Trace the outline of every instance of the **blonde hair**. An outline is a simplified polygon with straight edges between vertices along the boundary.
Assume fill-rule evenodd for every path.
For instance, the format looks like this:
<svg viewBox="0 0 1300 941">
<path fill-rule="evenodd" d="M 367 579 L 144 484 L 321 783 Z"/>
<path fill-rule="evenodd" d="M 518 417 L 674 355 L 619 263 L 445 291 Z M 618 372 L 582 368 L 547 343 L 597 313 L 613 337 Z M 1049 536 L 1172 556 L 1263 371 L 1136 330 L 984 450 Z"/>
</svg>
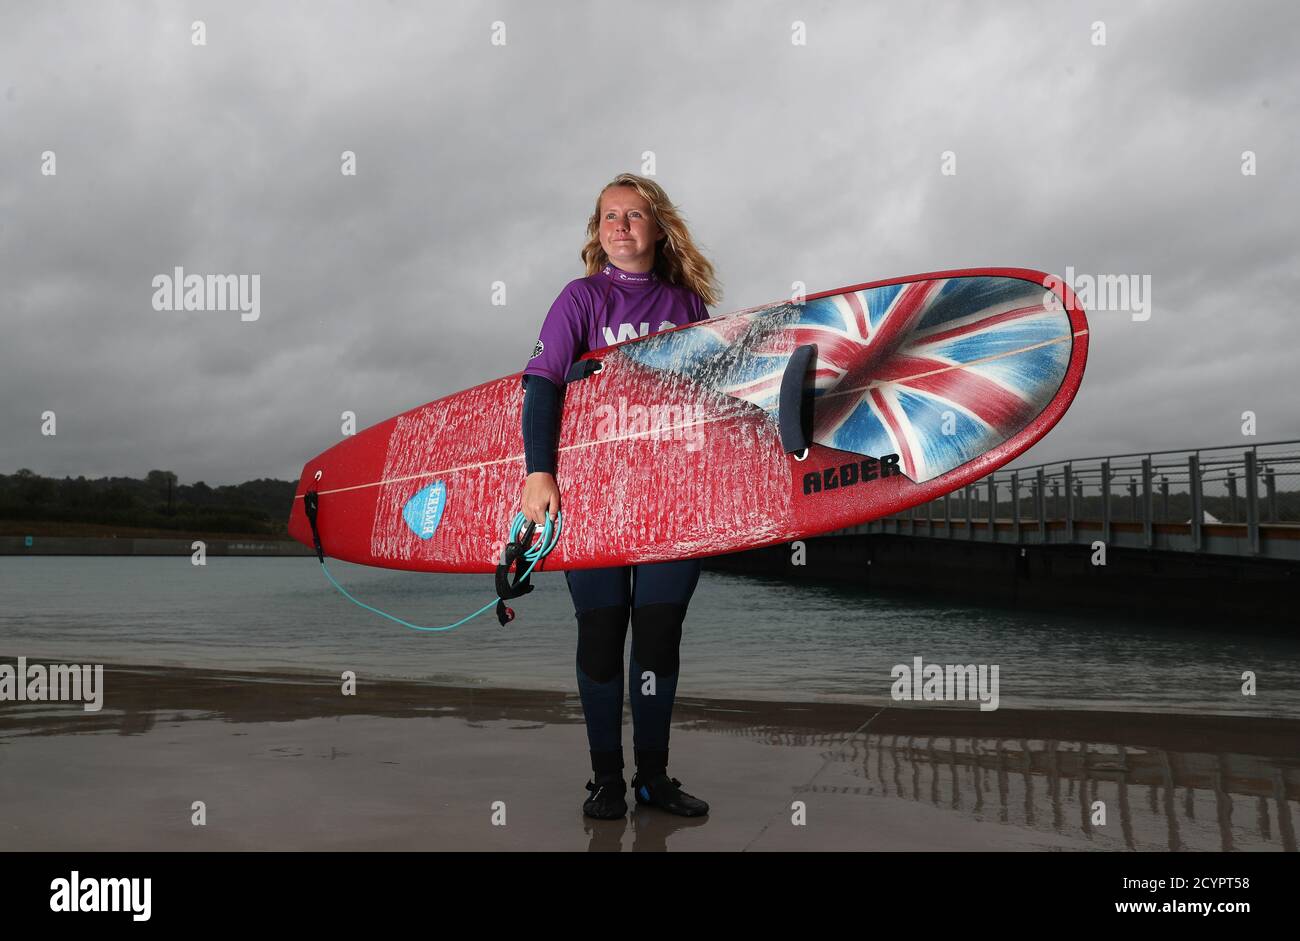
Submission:
<svg viewBox="0 0 1300 941">
<path fill-rule="evenodd" d="M 709 306 L 716 306 L 721 300 L 721 292 L 713 265 L 707 260 L 696 246 L 682 217 L 660 185 L 652 180 L 630 173 L 621 173 L 601 190 L 588 223 L 588 240 L 580 254 L 589 276 L 601 271 L 609 260 L 599 240 L 600 200 L 608 189 L 618 186 L 632 187 L 649 203 L 654 220 L 666 236 L 656 242 L 653 269 L 660 278 L 669 283 L 683 286 L 694 292 Z"/>
</svg>

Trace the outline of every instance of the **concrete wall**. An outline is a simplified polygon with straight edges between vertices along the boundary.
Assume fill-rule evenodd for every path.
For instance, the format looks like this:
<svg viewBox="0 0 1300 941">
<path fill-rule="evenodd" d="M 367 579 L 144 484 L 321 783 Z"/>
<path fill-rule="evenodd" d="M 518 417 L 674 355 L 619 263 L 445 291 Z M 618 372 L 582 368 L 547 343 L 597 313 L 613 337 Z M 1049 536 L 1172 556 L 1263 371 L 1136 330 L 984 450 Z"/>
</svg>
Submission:
<svg viewBox="0 0 1300 941">
<path fill-rule="evenodd" d="M 1084 614 L 1103 612 L 1210 625 L 1231 632 L 1234 625 L 1280 628 L 1288 633 L 1300 624 L 1300 565 L 1285 562 L 1109 547 L 1106 566 L 1092 566 L 1089 546 L 1064 544 L 1022 547 L 907 536 L 875 534 L 806 539 L 806 565 L 791 565 L 792 551 L 788 544 L 708 559 L 705 566 L 715 570 L 771 575 L 795 581 L 806 579 L 852 584 L 871 591 L 903 592 L 926 597 L 1013 607 L 1049 609 Z"/>
<path fill-rule="evenodd" d="M 192 555 L 194 539 L 18 536 L 0 536 L 0 555 L 83 555 L 161 556 Z M 244 539 L 218 539 L 204 540 L 207 554 L 213 556 L 314 556 L 314 551 L 293 540 L 268 540 L 249 537 Z"/>
</svg>

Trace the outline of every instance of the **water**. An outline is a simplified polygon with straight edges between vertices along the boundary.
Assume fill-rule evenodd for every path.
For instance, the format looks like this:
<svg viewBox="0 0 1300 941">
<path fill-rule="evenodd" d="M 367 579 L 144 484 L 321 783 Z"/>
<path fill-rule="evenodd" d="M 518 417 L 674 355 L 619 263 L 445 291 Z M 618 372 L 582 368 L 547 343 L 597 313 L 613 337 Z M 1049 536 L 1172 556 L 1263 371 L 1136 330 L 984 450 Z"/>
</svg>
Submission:
<svg viewBox="0 0 1300 941">
<path fill-rule="evenodd" d="M 892 667 L 920 655 L 925 663 L 998 664 L 1001 708 L 1079 708 L 1300 717 L 1300 640 L 1254 635 L 1242 624 L 1221 632 L 1061 614 L 1031 613 L 870 594 L 849 588 L 793 585 L 778 580 L 705 571 L 690 607 L 682 647 L 681 697 L 888 702 Z M 30 662 L 129 663 L 262 671 L 285 671 L 419 679 L 459 685 L 574 690 L 576 625 L 562 574 L 534 575 L 535 592 L 512 603 L 520 618 L 503 629 L 490 612 L 454 632 L 433 635 L 414 632 L 355 607 L 330 587 L 313 558 L 209 558 L 207 566 L 192 566 L 188 557 L 1 557 L 0 562 L 0 657 L 26 656 Z M 491 577 L 411 573 L 374 569 L 331 560 L 329 569 L 357 598 L 415 623 L 439 625 L 455 621 L 494 598 Z M 1241 695 L 1242 674 L 1249 669 L 1258 675 L 1258 696 Z"/>
</svg>

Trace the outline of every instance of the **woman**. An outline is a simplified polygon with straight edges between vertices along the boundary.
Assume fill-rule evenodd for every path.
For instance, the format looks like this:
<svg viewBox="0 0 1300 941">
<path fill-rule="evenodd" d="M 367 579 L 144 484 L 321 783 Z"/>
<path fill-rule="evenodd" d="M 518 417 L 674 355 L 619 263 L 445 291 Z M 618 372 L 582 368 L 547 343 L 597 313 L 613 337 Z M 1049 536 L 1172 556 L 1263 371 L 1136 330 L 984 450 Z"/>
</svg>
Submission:
<svg viewBox="0 0 1300 941">
<path fill-rule="evenodd" d="M 588 225 L 588 240 L 581 253 L 588 276 L 570 282 L 552 305 L 524 374 L 523 424 L 527 475 L 521 498 L 521 512 L 539 525 L 560 510 L 560 495 L 555 476 L 560 407 L 567 370 L 582 354 L 629 338 L 707 319 L 706 303 L 716 305 L 720 299 L 712 265 L 700 254 L 675 207 L 657 182 L 631 174 L 621 174 L 602 190 Z M 709 805 L 680 790 L 680 782 L 667 775 L 669 726 L 676 689 L 683 619 L 701 571 L 698 559 L 565 572 L 578 623 L 577 679 L 586 722 L 593 773 L 583 814 L 600 819 L 621 819 L 627 811 L 622 742 L 623 650 L 630 613 L 633 639 L 629 676 L 636 770 L 632 783 L 635 800 L 684 816 L 703 816 Z M 643 672 L 654 672 L 653 696 L 642 693 Z"/>
</svg>

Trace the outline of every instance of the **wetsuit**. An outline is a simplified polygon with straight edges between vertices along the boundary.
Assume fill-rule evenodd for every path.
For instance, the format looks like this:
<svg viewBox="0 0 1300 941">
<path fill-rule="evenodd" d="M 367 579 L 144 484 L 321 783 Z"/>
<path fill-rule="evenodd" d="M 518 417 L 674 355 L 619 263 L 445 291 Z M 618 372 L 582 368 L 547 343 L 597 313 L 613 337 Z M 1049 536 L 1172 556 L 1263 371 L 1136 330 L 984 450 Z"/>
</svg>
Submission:
<svg viewBox="0 0 1300 941">
<path fill-rule="evenodd" d="M 586 720 L 593 771 L 598 775 L 616 773 L 624 767 L 621 733 L 623 694 L 623 649 L 631 613 L 632 647 L 628 677 L 633 719 L 636 766 L 644 776 L 666 770 L 670 721 L 678 677 L 680 640 L 685 613 L 701 572 L 699 559 L 564 572 L 578 621 L 577 680 Z M 653 273 L 628 273 L 608 263 L 600 273 L 570 282 L 552 305 L 524 373 L 525 395 L 523 423 L 527 471 L 555 473 L 560 402 L 568 369 L 583 353 L 636 337 L 708 318 L 702 299 L 689 289 L 664 282 Z M 653 672 L 653 683 L 642 674 Z"/>
</svg>

